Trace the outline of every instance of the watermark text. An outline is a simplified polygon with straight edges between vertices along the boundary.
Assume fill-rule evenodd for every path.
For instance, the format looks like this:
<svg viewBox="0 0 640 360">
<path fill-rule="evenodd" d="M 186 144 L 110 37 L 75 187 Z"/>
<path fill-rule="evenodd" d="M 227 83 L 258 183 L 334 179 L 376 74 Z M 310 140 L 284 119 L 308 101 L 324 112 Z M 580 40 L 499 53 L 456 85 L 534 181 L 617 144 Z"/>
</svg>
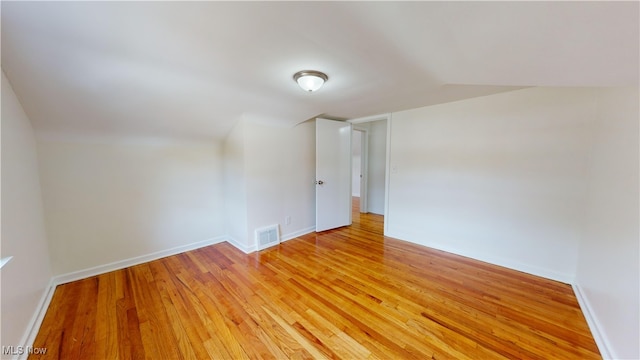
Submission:
<svg viewBox="0 0 640 360">
<path fill-rule="evenodd" d="M 33 355 L 45 355 L 47 352 L 47 348 L 43 347 L 23 346 L 6 346 L 2 345 L 2 355 L 26 355 L 24 354 Z"/>
</svg>

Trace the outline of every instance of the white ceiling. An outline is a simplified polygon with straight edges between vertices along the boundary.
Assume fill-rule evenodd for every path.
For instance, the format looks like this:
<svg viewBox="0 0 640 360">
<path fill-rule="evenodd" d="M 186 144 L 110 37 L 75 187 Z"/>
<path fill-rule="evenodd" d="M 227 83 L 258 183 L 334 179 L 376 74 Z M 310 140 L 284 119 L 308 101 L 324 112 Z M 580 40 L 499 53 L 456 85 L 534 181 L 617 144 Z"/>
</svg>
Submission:
<svg viewBox="0 0 640 360">
<path fill-rule="evenodd" d="M 319 115 L 351 118 L 406 109 L 532 86 L 638 86 L 639 70 L 639 2 L 584 2 L 117 2 L 1 2 L 2 67 L 39 133 L 118 134 L 212 138 L 223 139 L 239 117 L 288 127 Z M 318 93 L 304 93 L 291 78 L 294 73 L 305 68 L 325 71 L 331 78 Z"/>
</svg>

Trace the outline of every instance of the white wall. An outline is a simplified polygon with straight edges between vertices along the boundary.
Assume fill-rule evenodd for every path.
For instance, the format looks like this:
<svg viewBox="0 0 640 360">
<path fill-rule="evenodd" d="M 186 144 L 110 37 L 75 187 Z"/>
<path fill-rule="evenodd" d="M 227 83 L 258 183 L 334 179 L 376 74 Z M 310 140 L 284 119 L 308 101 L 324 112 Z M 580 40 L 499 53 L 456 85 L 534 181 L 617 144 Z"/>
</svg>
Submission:
<svg viewBox="0 0 640 360">
<path fill-rule="evenodd" d="M 245 252 L 256 251 L 255 230 L 269 225 L 278 225 L 282 239 L 287 239 L 315 230 L 315 121 L 309 121 L 290 128 L 267 126 L 241 118 L 225 141 L 224 150 L 225 174 L 225 197 L 227 213 L 227 233 L 234 245 Z M 286 224 L 286 217 L 290 217 L 290 224 Z"/>
<path fill-rule="evenodd" d="M 2 75 L 1 152 L 2 171 L 1 176 L 1 224 L 1 257 L 13 256 L 13 260 L 1 269 L 1 290 L 2 346 L 25 346 L 26 335 L 45 295 L 52 276 L 49 258 L 47 236 L 46 237 L 35 137 L 31 124 L 3 72 Z"/>
<path fill-rule="evenodd" d="M 368 164 L 367 210 L 372 213 L 383 215 L 385 203 L 385 191 L 386 153 L 387 127 L 387 120 L 369 122 Z"/>
<path fill-rule="evenodd" d="M 247 231 L 251 242 L 254 243 L 254 229 L 276 224 L 280 226 L 281 238 L 286 239 L 315 230 L 315 121 L 309 121 L 290 128 L 273 127 L 247 122 L 245 135 L 247 200 Z M 288 226 L 284 220 L 288 215 L 292 220 Z"/>
<path fill-rule="evenodd" d="M 248 240 L 247 225 L 247 206 L 245 152 L 245 121 L 240 118 L 225 140 L 223 147 L 224 179 L 225 222 L 226 234 L 232 244 L 246 252 L 249 252 L 252 245 Z"/>
<path fill-rule="evenodd" d="M 224 235 L 224 213 L 222 187 L 222 147 L 216 143 L 137 138 L 95 139 L 83 138 L 82 140 L 58 139 L 40 139 L 38 145 L 46 221 L 54 273 L 58 275 L 86 269 L 216 238 Z"/>
<path fill-rule="evenodd" d="M 429 107 L 394 113 L 391 132 L 391 165 L 388 222 L 388 235 L 485 261 L 570 283 L 575 273 L 585 197 L 587 165 L 595 108 L 593 100 L 594 90 L 574 89 L 531 88 L 517 91 Z"/>
<path fill-rule="evenodd" d="M 595 138 L 589 173 L 589 186 L 584 227 L 584 236 L 580 248 L 576 284 L 580 294 L 588 305 L 587 314 L 595 320 L 611 352 L 610 357 L 618 359 L 640 359 L 639 342 L 640 337 L 639 292 L 640 275 L 639 260 L 639 233 L 638 186 L 639 182 L 638 167 L 639 160 L 638 151 L 638 121 L 640 114 L 638 107 L 639 93 L 636 89 L 603 89 L 598 92 L 598 117 L 595 130 Z"/>
</svg>

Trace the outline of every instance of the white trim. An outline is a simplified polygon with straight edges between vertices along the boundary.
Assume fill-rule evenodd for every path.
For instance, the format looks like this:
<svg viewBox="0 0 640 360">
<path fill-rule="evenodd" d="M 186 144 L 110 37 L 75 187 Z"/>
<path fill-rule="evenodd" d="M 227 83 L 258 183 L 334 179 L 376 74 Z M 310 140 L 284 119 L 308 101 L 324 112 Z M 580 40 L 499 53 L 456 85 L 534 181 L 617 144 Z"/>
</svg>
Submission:
<svg viewBox="0 0 640 360">
<path fill-rule="evenodd" d="M 256 251 L 256 245 L 250 246 L 243 245 L 234 238 L 230 236 L 227 236 L 226 239 L 227 242 L 244 253 L 249 254 Z"/>
<path fill-rule="evenodd" d="M 50 304 L 57 285 L 97 275 L 165 257 L 208 246 L 226 241 L 243 252 L 248 254 L 252 252 L 250 247 L 241 246 L 233 237 L 217 237 L 212 239 L 202 241 L 142 256 L 132 258 L 72 273 L 52 277 L 48 284 L 20 342 L 25 347 L 32 346 L 39 331 Z M 603 359 L 616 359 L 610 344 L 596 318 L 588 300 L 578 283 L 571 282 L 572 278 L 565 274 L 545 271 L 542 269 L 519 264 L 509 261 L 489 261 L 485 259 L 476 259 L 483 261 L 521 271 L 553 280 L 571 284 L 580 307 L 584 315 Z M 314 226 L 304 229 L 283 235 L 280 242 L 287 241 L 316 231 Z M 408 241 L 421 245 L 463 256 L 468 256 L 444 247 L 429 246 L 416 242 Z M 23 355 L 14 355 L 11 359 L 18 360 L 27 359 L 28 355 L 25 351 Z M 400 240 L 400 236 L 386 235 Z"/>
<path fill-rule="evenodd" d="M 384 207 L 383 230 L 383 234 L 387 235 L 388 230 L 389 218 L 389 200 L 391 172 L 391 142 L 392 120 L 392 115 L 390 112 L 387 116 L 386 150 L 386 158 L 385 181 L 385 192 Z"/>
<path fill-rule="evenodd" d="M 369 122 L 385 120 L 387 121 L 386 148 L 386 158 L 385 181 L 385 189 L 384 214 L 383 234 L 386 236 L 392 236 L 388 234 L 389 212 L 389 196 L 390 182 L 391 160 L 391 131 L 392 113 L 381 114 L 347 120 L 353 124 L 357 124 Z"/>
<path fill-rule="evenodd" d="M 424 242 L 414 241 L 409 239 L 416 238 L 408 234 L 393 232 L 384 235 L 427 247 L 470 258 L 476 260 L 504 267 L 537 276 L 571 285 L 575 279 L 573 274 L 554 271 L 531 265 L 511 260 L 507 258 L 465 250 L 450 246 L 441 242 L 433 242 L 435 241 Z"/>
<path fill-rule="evenodd" d="M 352 129 L 352 136 L 355 131 L 361 132 L 361 146 L 360 150 L 361 154 L 360 159 L 360 170 L 361 174 L 360 183 L 360 193 L 358 197 L 360 198 L 360 207 L 359 211 L 362 213 L 368 213 L 368 159 L 369 155 L 368 150 L 369 134 L 369 130 L 363 127 L 353 126 Z M 353 153 L 352 156 L 353 159 Z"/>
<path fill-rule="evenodd" d="M 43 320 L 50 305 L 54 293 L 57 286 L 62 284 L 113 271 L 165 257 L 204 247 L 223 242 L 226 238 L 222 236 L 157 252 L 90 268 L 78 271 L 52 277 L 41 299 L 20 343 L 23 347 L 32 346 L 39 331 Z M 18 360 L 26 359 L 29 353 L 25 353 L 21 355 L 14 355 L 11 359 Z"/>
<path fill-rule="evenodd" d="M 348 194 L 350 195 L 352 192 L 352 187 L 353 183 L 352 179 L 353 171 L 352 172 L 353 166 L 352 141 L 353 141 L 352 137 L 353 133 L 353 124 L 350 123 L 349 126 L 348 149 L 349 165 L 349 173 L 348 171 L 349 177 L 349 189 Z M 352 196 L 349 196 L 347 201 L 348 209 L 348 226 L 352 225 L 353 221 L 352 216 L 353 218 L 352 207 Z M 317 174 L 317 169 L 316 172 Z"/>
<path fill-rule="evenodd" d="M 579 284 L 573 282 L 572 287 L 577 299 L 583 314 L 591 331 L 593 337 L 603 359 L 614 359 L 618 358 L 614 353 L 613 348 L 602 330 L 602 327 L 595 316 L 595 314 L 588 300 Z"/>
<path fill-rule="evenodd" d="M 281 243 L 316 231 L 316 226 L 312 226 L 307 228 L 285 234 L 280 234 L 280 241 Z M 256 245 L 251 246 L 247 246 L 243 245 L 238 241 L 234 238 L 230 236 L 226 236 L 226 241 L 231 245 L 246 254 L 249 254 L 258 251 Z"/>
<path fill-rule="evenodd" d="M 113 271 L 136 265 L 192 250 L 208 246 L 222 242 L 227 239 L 223 236 L 198 242 L 180 246 L 140 256 L 114 262 L 90 268 L 56 276 L 53 279 L 55 285 L 58 285 Z"/>
<path fill-rule="evenodd" d="M 315 232 L 315 226 L 313 226 L 304 229 L 286 234 L 283 234 L 281 238 L 281 242 L 287 241 L 296 238 L 310 233 Z"/>
<path fill-rule="evenodd" d="M 26 347 L 32 346 L 38 333 L 43 320 L 51 302 L 56 286 L 52 277 L 45 289 L 33 315 L 19 344 Z M 11 359 L 27 359 L 29 353 L 25 352 L 21 355 L 14 355 Z"/>
</svg>

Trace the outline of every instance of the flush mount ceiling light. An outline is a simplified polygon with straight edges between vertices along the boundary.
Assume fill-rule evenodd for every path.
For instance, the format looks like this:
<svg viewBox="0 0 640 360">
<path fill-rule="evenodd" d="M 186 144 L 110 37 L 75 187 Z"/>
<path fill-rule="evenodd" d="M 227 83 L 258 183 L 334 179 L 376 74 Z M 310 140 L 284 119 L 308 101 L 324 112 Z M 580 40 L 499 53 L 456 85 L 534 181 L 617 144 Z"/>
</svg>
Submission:
<svg viewBox="0 0 640 360">
<path fill-rule="evenodd" d="M 328 79 L 327 75 L 321 72 L 312 70 L 304 70 L 296 73 L 293 77 L 294 79 L 302 89 L 309 92 L 313 92 L 318 90 Z"/>
</svg>

